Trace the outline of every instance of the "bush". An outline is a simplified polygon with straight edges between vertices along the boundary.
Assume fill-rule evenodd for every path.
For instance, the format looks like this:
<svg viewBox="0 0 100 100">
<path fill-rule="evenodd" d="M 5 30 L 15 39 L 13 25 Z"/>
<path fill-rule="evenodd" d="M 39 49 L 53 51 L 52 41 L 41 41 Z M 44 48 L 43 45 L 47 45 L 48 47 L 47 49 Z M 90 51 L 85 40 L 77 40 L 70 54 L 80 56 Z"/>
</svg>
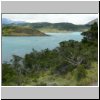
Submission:
<svg viewBox="0 0 100 100">
<path fill-rule="evenodd" d="M 86 76 L 86 70 L 83 65 L 79 65 L 77 68 L 76 76 L 76 80 L 79 81 L 83 78 L 87 77 Z"/>
</svg>

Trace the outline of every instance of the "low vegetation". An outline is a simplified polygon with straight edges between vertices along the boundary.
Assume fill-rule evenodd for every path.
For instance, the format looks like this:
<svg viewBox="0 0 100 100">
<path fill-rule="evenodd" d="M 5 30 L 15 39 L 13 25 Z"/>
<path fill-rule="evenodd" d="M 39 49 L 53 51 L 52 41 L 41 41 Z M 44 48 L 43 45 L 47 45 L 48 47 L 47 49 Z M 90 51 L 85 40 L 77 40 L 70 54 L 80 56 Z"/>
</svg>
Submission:
<svg viewBox="0 0 100 100">
<path fill-rule="evenodd" d="M 2 85 L 5 86 L 48 86 L 85 86 L 93 84 L 93 83 L 98 81 L 98 28 L 97 23 L 94 23 L 88 31 L 82 33 L 82 34 L 84 37 L 82 41 L 80 42 L 72 40 L 66 41 L 61 41 L 63 42 L 59 43 L 59 46 L 52 50 L 46 49 L 39 52 L 38 52 L 33 49 L 33 50 L 30 54 L 26 54 L 24 58 L 20 57 L 16 55 L 13 55 L 13 58 L 10 63 L 6 62 L 5 61 L 2 65 Z"/>
<path fill-rule="evenodd" d="M 34 35 L 36 30 L 38 30 L 38 32 L 35 33 L 39 33 L 39 31 L 45 33 L 50 32 L 58 32 L 56 33 L 61 32 L 66 32 L 64 33 L 70 32 L 81 31 L 82 32 L 89 29 L 90 27 L 91 26 L 87 24 L 85 25 L 77 25 L 70 23 L 63 23 L 65 22 L 61 23 L 51 23 L 45 22 L 42 22 L 38 23 L 21 23 L 17 24 L 15 23 L 7 24 L 3 24 L 3 30 L 2 28 L 3 32 L 3 35 L 17 35 L 15 34 L 20 35 L 27 35 L 25 34 L 30 35 Z M 20 32 L 18 31 L 16 30 L 20 30 Z M 41 33 L 40 35 L 42 35 Z"/>
<path fill-rule="evenodd" d="M 47 34 L 43 34 L 45 33 L 38 31 L 40 30 L 33 29 L 29 27 L 15 26 L 11 26 L 7 25 L 9 26 L 3 26 L 2 31 L 2 35 L 5 36 L 44 36 Z"/>
</svg>

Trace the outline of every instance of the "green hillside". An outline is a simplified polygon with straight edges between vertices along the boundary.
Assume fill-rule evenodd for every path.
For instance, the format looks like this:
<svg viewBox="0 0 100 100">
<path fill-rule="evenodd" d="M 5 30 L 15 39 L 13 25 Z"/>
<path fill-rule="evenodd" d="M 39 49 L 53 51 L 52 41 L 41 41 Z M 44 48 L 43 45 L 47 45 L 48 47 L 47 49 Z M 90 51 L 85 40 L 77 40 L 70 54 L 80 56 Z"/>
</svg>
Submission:
<svg viewBox="0 0 100 100">
<path fill-rule="evenodd" d="M 37 29 L 43 32 L 62 32 L 75 31 L 83 31 L 88 30 L 90 26 L 88 25 L 77 25 L 70 23 L 51 23 L 44 22 L 40 23 L 25 23 L 19 24 L 17 25 L 31 27 L 33 29 Z M 14 25 L 14 24 L 13 23 L 13 25 Z"/>
<path fill-rule="evenodd" d="M 17 26 L 3 26 L 2 31 L 2 35 L 5 36 L 44 36 L 47 34 L 43 34 L 45 33 L 38 31 L 40 30 L 33 29 L 29 27 Z"/>
<path fill-rule="evenodd" d="M 64 33 L 71 32 L 80 31 L 82 32 L 88 30 L 90 27 L 90 25 L 77 25 L 70 23 L 63 23 L 65 22 L 59 23 L 54 23 L 43 22 L 39 23 L 24 23 L 16 24 L 14 23 L 6 25 L 7 24 L 2 24 L 3 28 L 3 35 L 21 35 L 19 36 L 24 35 L 45 35 L 42 33 L 53 32 L 58 32 L 56 33 L 61 32 L 66 32 Z"/>
</svg>

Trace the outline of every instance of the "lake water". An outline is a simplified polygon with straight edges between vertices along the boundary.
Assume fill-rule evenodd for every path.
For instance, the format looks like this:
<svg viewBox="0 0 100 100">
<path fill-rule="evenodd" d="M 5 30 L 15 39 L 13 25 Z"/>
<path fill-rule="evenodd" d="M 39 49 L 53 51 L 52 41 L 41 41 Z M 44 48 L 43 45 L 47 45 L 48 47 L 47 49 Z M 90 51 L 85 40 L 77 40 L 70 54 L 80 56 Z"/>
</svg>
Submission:
<svg viewBox="0 0 100 100">
<path fill-rule="evenodd" d="M 54 49 L 56 47 L 60 45 L 58 44 L 62 41 L 66 40 L 66 41 L 70 40 L 74 40 L 81 41 L 82 37 L 83 38 L 81 34 L 81 32 L 74 32 L 70 33 L 45 33 L 51 36 L 39 36 L 23 37 L 13 37 L 11 36 L 7 37 L 9 36 L 5 37 L 3 35 L 2 40 L 2 61 L 10 61 L 10 60 L 12 57 L 12 55 L 18 55 L 23 57 L 26 54 L 31 52 L 33 48 L 38 51 L 48 48 L 50 49 Z"/>
</svg>

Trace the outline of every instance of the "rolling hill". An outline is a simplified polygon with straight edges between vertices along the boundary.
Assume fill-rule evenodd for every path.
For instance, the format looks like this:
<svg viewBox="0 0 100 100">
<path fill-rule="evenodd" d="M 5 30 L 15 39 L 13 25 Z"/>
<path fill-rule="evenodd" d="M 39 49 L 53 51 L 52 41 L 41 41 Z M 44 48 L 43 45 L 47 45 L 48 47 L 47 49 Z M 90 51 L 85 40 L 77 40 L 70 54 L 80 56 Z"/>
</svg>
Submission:
<svg viewBox="0 0 100 100">
<path fill-rule="evenodd" d="M 98 22 L 98 19 L 95 19 L 91 21 L 84 25 L 76 25 L 72 23 L 63 22 L 59 23 L 50 23 L 46 22 L 34 23 L 28 23 L 21 21 L 15 21 L 4 18 L 2 18 L 2 29 L 3 33 L 1 34 L 8 36 L 8 35 L 13 36 L 19 36 L 17 35 L 22 36 L 29 36 L 33 35 L 38 36 L 42 36 L 47 35 L 44 33 L 49 32 L 58 32 L 56 33 L 61 32 L 66 32 L 64 33 L 70 32 L 81 31 L 79 32 L 87 31 L 94 22 Z"/>
<path fill-rule="evenodd" d="M 46 32 L 62 32 L 75 31 L 83 31 L 89 29 L 90 26 L 88 25 L 74 25 L 76 24 L 61 22 L 63 23 L 50 23 L 46 22 L 42 22 L 40 23 L 22 23 L 17 25 L 25 27 L 31 27 L 32 29 L 36 29 L 40 31 L 45 33 Z M 11 24 L 14 26 L 17 26 L 13 24 Z"/>
<path fill-rule="evenodd" d="M 2 35 L 5 36 L 45 36 L 46 34 L 42 32 L 41 32 L 38 30 L 29 28 L 29 27 L 13 26 L 3 26 L 2 31 Z"/>
</svg>

